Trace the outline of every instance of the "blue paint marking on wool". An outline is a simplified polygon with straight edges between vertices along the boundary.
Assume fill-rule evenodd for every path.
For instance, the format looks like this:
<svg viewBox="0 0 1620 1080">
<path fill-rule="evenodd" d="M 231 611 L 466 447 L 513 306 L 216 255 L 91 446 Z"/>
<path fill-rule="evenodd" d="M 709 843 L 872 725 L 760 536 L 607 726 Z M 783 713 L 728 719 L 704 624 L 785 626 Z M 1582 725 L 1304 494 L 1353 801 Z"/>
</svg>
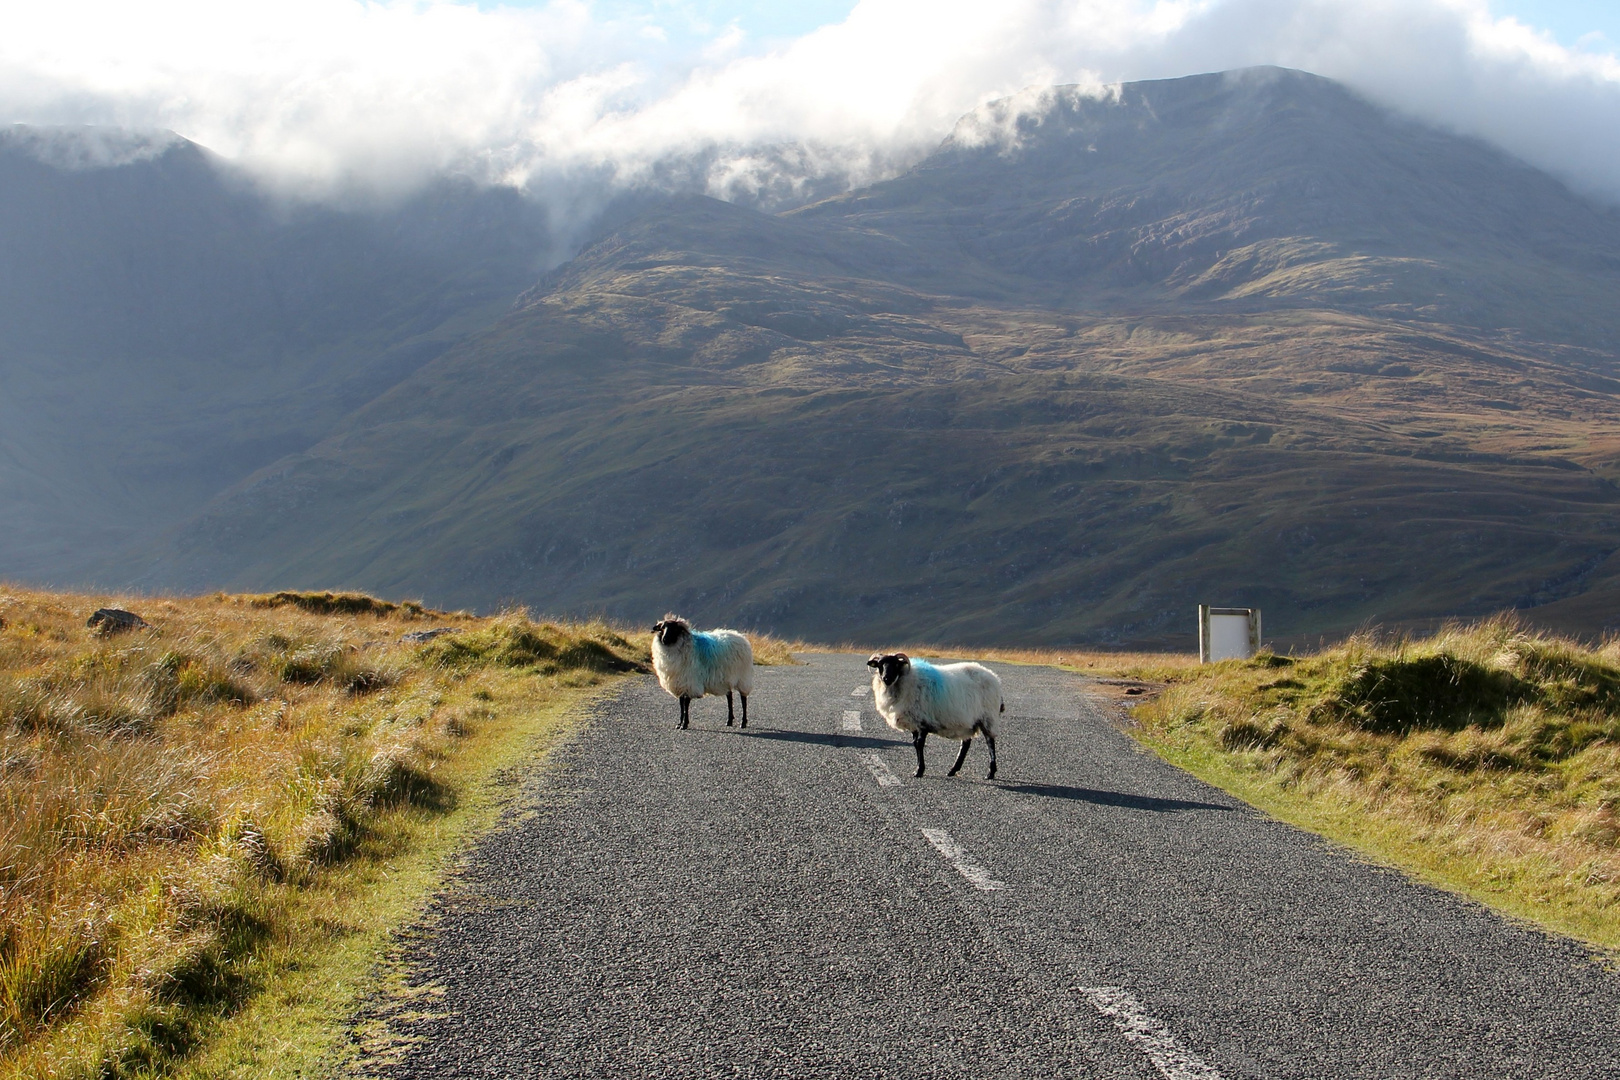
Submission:
<svg viewBox="0 0 1620 1080">
<path fill-rule="evenodd" d="M 915 658 L 912 662 L 913 673 L 916 680 L 919 699 L 931 706 L 942 699 L 945 688 L 944 677 L 937 667 L 925 660 Z"/>
<path fill-rule="evenodd" d="M 700 679 L 707 692 L 715 692 L 710 689 L 719 670 L 724 652 L 724 647 L 720 639 L 710 633 L 693 631 L 692 636 L 693 640 L 692 653 L 693 664 L 692 670 Z"/>
</svg>

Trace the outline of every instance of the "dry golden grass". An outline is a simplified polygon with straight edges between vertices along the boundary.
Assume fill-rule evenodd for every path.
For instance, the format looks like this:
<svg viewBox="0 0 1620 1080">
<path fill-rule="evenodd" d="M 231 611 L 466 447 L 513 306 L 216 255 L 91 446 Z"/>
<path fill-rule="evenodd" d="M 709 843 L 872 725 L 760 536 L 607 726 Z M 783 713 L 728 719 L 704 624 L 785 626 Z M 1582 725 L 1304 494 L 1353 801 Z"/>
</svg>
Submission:
<svg viewBox="0 0 1620 1080">
<path fill-rule="evenodd" d="M 522 672 L 524 700 L 588 685 L 643 664 L 646 649 L 609 626 L 536 623 L 517 613 L 486 620 L 327 594 L 140 600 L 62 595 L 4 587 L 0 597 L 0 1076 L 117 1076 L 162 1074 L 190 1053 L 264 985 L 254 960 L 272 949 L 296 958 L 296 934 L 321 931 L 321 921 L 299 916 L 299 901 L 351 861 L 397 856 L 408 835 L 388 823 L 402 815 L 432 816 L 452 807 L 461 792 L 443 779 L 468 736 L 495 719 L 496 679 Z M 104 636 L 86 628 L 86 617 L 98 606 L 126 606 L 147 618 L 148 628 Z M 432 626 L 458 630 L 425 643 L 402 642 L 402 634 Z"/>
<path fill-rule="evenodd" d="M 1199 665 L 1198 654 L 1098 649 L 1084 646 L 1050 647 L 961 646 L 930 643 L 882 644 L 878 646 L 849 641 L 833 644 L 794 640 L 778 642 L 784 653 L 815 652 L 866 654 L 898 651 L 933 660 L 958 660 L 999 661 L 1021 664 L 1058 667 L 1094 676 L 1161 681 Z M 752 637 L 758 654 L 760 637 Z"/>
<path fill-rule="evenodd" d="M 1620 948 L 1620 643 L 1589 649 L 1576 642 L 1533 632 L 1509 616 L 1470 625 L 1451 625 L 1420 643 L 1362 635 L 1314 655 L 1290 658 L 1269 656 L 1186 669 L 1163 695 L 1136 708 L 1137 736 L 1173 760 L 1276 814 L 1517 915 L 1608 948 Z"/>
<path fill-rule="evenodd" d="M 923 656 L 971 657 L 980 660 L 997 660 L 1014 663 L 1058 667 L 1098 677 L 1160 682 L 1198 667 L 1198 654 L 1099 650 L 1080 647 L 1066 649 L 1014 648 L 941 649 L 937 647 L 917 647 L 914 651 Z"/>
<path fill-rule="evenodd" d="M 768 634 L 757 632 L 748 632 L 748 637 L 752 648 L 756 666 L 769 666 L 792 665 L 799 663 L 794 654 L 798 652 L 817 651 L 818 647 L 802 641 L 778 638 Z M 648 640 L 650 649 L 650 634 Z"/>
</svg>

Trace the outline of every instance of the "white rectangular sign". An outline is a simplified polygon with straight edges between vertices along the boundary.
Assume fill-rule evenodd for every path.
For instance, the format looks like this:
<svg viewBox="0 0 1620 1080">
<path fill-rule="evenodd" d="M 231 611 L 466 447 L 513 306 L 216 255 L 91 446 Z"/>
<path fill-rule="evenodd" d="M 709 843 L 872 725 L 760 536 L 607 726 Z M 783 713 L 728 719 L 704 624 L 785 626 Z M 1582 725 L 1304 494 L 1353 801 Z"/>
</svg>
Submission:
<svg viewBox="0 0 1620 1080">
<path fill-rule="evenodd" d="M 1199 605 L 1199 641 L 1201 662 L 1209 663 L 1232 659 L 1248 659 L 1258 652 L 1261 646 L 1260 610 L 1252 608 L 1226 608 Z"/>
</svg>

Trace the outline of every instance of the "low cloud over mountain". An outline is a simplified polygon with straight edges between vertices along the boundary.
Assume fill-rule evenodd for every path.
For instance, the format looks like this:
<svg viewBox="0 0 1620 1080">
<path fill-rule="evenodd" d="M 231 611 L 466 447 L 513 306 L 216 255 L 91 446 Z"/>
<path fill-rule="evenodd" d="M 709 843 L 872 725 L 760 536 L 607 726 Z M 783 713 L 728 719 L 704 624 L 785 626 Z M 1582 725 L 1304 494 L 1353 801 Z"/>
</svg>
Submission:
<svg viewBox="0 0 1620 1080">
<path fill-rule="evenodd" d="M 327 196 L 382 192 L 398 196 L 446 170 L 528 186 L 547 199 L 559 225 L 590 217 L 604 189 L 653 183 L 776 207 L 895 174 L 927 153 L 965 111 L 1033 85 L 1103 84 L 1260 64 L 1305 68 L 1342 81 L 1372 99 L 1429 123 L 1484 138 L 1590 192 L 1620 201 L 1620 63 L 1613 56 L 1566 49 L 1513 20 L 1493 18 L 1484 0 L 1082 0 L 861 0 L 844 20 L 790 41 L 753 42 L 738 27 L 709 27 L 679 4 L 657 5 L 641 16 L 569 0 L 519 7 L 430 2 L 158 0 L 140 4 L 90 0 L 37 4 L 6 0 L 0 42 L 0 118 L 36 125 L 101 125 L 173 131 L 207 146 L 284 190 Z"/>
</svg>

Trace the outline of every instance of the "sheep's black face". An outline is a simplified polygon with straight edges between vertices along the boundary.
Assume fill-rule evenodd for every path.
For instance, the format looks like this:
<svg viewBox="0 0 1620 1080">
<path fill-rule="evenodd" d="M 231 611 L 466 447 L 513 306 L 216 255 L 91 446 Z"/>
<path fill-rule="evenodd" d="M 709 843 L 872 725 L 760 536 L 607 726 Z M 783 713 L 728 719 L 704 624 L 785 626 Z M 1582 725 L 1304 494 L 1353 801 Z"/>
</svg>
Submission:
<svg viewBox="0 0 1620 1080">
<path fill-rule="evenodd" d="M 683 619 L 667 619 L 657 622 L 653 628 L 653 632 L 658 641 L 666 647 L 672 647 L 678 644 L 689 632 L 688 626 Z"/>
<path fill-rule="evenodd" d="M 885 685 L 893 685 L 910 666 L 909 657 L 903 653 L 875 654 L 868 660 L 867 665 L 876 670 Z"/>
</svg>

